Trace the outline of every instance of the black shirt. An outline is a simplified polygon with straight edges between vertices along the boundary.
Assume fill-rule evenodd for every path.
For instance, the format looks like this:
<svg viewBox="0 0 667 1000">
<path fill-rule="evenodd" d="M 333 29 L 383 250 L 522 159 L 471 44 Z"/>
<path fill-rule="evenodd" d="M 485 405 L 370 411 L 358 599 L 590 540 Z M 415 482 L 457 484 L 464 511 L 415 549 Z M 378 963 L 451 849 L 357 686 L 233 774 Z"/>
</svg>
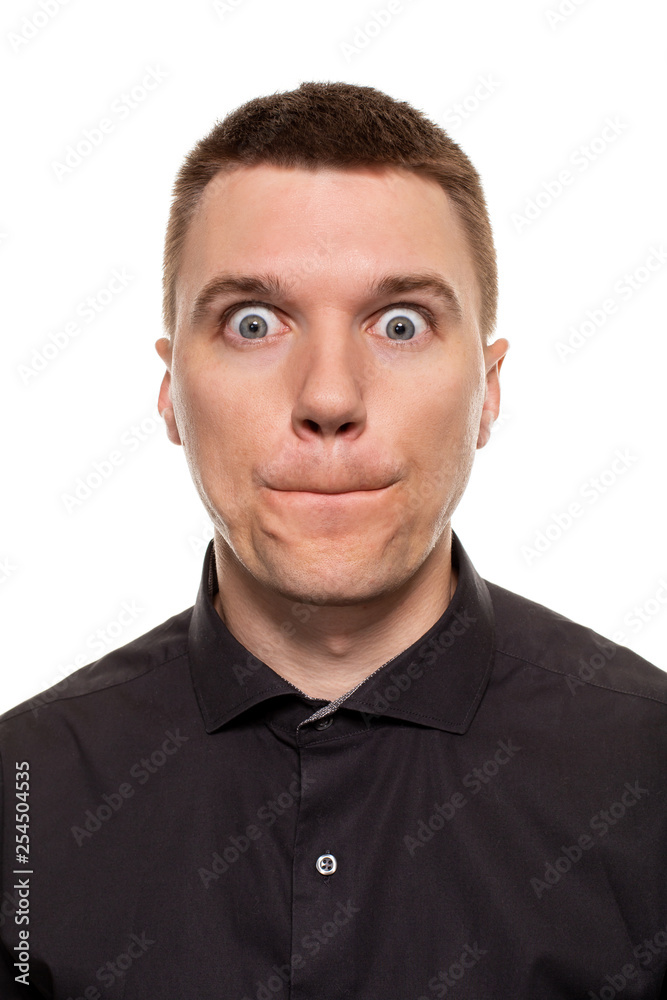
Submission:
<svg viewBox="0 0 667 1000">
<path fill-rule="evenodd" d="M 438 623 L 335 703 L 309 698 L 249 653 L 230 633 L 214 608 L 215 567 L 212 543 L 208 546 L 196 604 L 0 717 L 3 790 L 0 997 L 105 1000 L 342 1000 L 429 1000 L 440 997 L 492 1000 L 667 998 L 667 823 L 666 768 L 667 674 L 588 629 L 480 578 L 454 535 L 452 559 L 459 573 L 456 593 Z M 27 965 L 30 986 L 15 981 Z"/>
</svg>

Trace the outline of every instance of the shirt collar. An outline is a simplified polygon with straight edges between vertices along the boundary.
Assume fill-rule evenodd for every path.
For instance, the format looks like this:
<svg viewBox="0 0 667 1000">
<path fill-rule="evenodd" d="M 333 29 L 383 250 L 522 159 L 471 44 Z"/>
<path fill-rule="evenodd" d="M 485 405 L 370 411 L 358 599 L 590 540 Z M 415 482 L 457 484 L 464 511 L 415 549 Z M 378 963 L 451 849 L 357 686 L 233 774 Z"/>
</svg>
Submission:
<svg viewBox="0 0 667 1000">
<path fill-rule="evenodd" d="M 464 733 L 468 728 L 487 687 L 492 667 L 494 646 L 494 615 L 490 596 L 484 580 L 478 575 L 457 536 L 452 531 L 452 561 L 458 572 L 457 586 L 450 603 L 437 622 L 414 643 L 371 674 L 343 700 L 344 707 L 375 715 L 385 715 L 455 733 Z M 199 589 L 189 628 L 189 658 L 193 684 L 207 732 L 212 732 L 253 706 L 279 695 L 301 695 L 298 689 L 253 655 L 234 637 L 216 611 L 213 600 L 217 587 L 214 550 L 212 539 L 206 550 Z"/>
</svg>

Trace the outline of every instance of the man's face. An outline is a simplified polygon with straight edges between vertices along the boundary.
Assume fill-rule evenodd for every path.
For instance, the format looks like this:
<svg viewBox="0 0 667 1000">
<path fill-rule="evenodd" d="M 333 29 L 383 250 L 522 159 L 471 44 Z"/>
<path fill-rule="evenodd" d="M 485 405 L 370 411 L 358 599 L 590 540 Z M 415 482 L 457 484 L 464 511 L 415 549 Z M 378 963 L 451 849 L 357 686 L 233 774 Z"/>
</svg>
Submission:
<svg viewBox="0 0 667 1000">
<path fill-rule="evenodd" d="M 400 588 L 448 541 L 448 523 L 468 481 L 476 447 L 485 443 L 498 408 L 498 367 L 508 343 L 502 340 L 483 350 L 478 325 L 480 298 L 474 269 L 461 226 L 444 191 L 435 182 L 401 169 L 299 169 L 258 165 L 219 175 L 208 186 L 188 231 L 177 288 L 177 326 L 172 345 L 162 337 L 155 345 L 167 367 L 158 403 L 172 441 L 183 444 L 193 480 L 223 544 L 225 558 L 237 563 L 260 585 L 298 602 L 342 604 L 359 603 Z M 211 284 L 226 279 L 213 294 Z"/>
</svg>

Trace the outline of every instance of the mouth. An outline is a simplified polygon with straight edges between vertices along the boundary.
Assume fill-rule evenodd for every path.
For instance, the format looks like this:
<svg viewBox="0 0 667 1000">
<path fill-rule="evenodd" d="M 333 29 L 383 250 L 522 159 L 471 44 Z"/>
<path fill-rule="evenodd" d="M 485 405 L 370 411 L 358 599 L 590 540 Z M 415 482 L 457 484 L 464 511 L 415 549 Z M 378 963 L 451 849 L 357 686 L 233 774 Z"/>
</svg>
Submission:
<svg viewBox="0 0 667 1000">
<path fill-rule="evenodd" d="M 289 495 L 294 494 L 301 496 L 320 497 L 349 497 L 362 496 L 373 493 L 383 493 L 395 484 L 390 483 L 386 486 L 371 486 L 359 489 L 357 488 L 346 490 L 273 490 L 274 493 L 284 493 Z"/>
<path fill-rule="evenodd" d="M 270 490 L 272 494 L 276 494 L 286 499 L 291 499 L 323 503 L 337 503 L 351 502 L 356 500 L 373 499 L 378 498 L 387 492 L 395 484 L 390 484 L 386 486 L 361 489 L 339 490 Z"/>
</svg>

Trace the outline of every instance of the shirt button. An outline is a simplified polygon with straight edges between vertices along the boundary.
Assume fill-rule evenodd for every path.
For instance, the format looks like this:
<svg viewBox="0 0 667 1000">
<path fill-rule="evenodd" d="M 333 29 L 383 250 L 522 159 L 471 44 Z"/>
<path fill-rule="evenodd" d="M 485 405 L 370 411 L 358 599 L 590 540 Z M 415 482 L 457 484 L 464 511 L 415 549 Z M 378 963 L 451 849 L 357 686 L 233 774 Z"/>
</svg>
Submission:
<svg viewBox="0 0 667 1000">
<path fill-rule="evenodd" d="M 319 873 L 323 875 L 329 875 L 334 873 L 337 867 L 337 862 L 335 857 L 331 854 L 323 854 L 317 859 L 316 868 Z"/>
<path fill-rule="evenodd" d="M 314 728 L 318 730 L 322 730 L 328 728 L 333 722 L 333 715 L 330 715 L 319 720 L 314 724 Z"/>
</svg>

